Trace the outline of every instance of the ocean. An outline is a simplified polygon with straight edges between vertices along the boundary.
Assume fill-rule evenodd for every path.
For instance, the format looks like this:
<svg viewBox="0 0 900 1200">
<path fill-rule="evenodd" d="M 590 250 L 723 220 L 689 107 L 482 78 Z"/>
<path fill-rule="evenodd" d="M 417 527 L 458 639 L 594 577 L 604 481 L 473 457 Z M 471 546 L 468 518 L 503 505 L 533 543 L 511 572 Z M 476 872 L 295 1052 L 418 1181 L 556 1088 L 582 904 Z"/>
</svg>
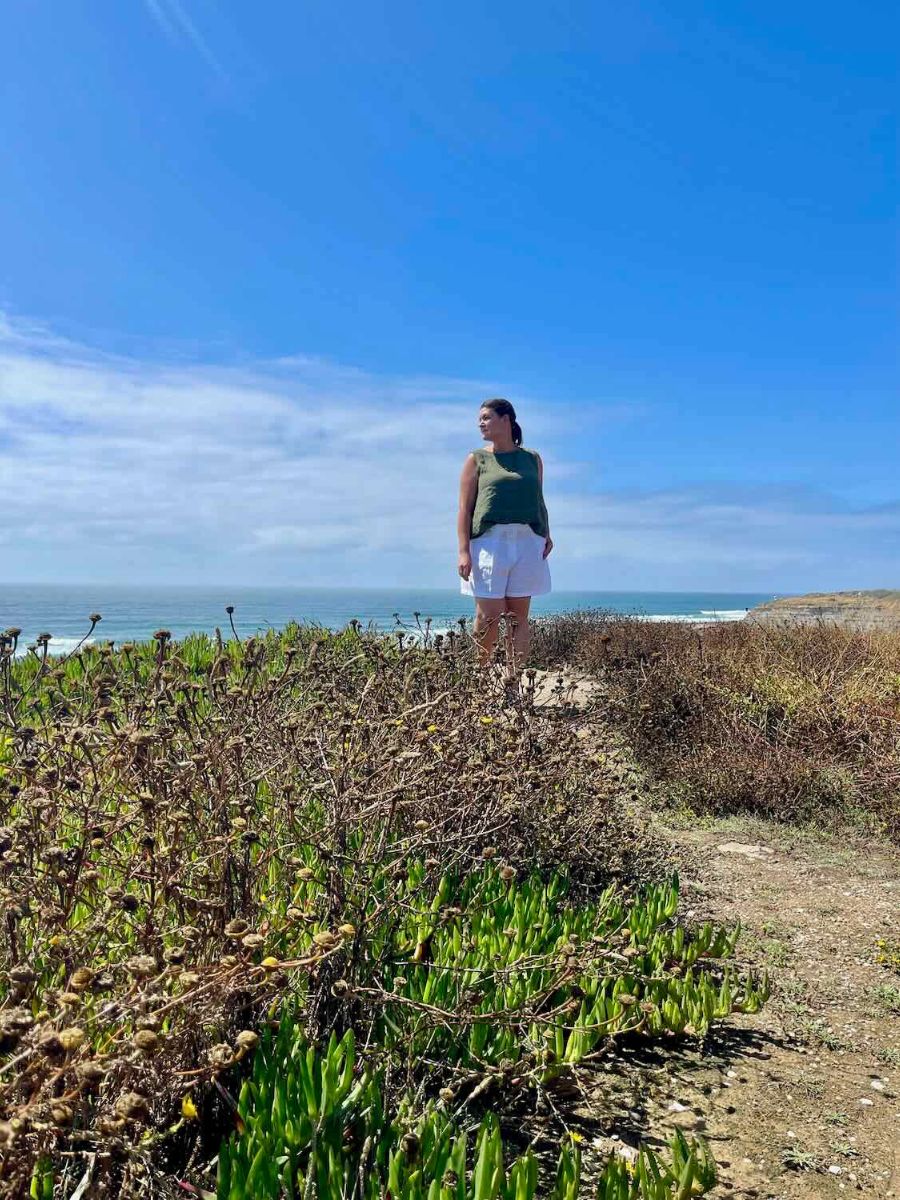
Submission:
<svg viewBox="0 0 900 1200">
<path fill-rule="evenodd" d="M 472 616 L 473 601 L 451 590 L 294 588 L 209 586 L 205 587 L 0 584 L 0 629 L 16 626 L 23 630 L 19 645 L 23 648 L 41 632 L 52 634 L 51 652 L 64 653 L 73 648 L 90 628 L 89 614 L 98 612 L 103 616 L 93 633 L 93 641 L 138 641 L 150 638 L 156 629 L 166 628 L 176 640 L 196 630 L 211 634 L 218 626 L 227 637 L 231 631 L 225 605 L 234 605 L 234 625 L 241 638 L 297 620 L 339 630 L 354 618 L 383 631 L 397 628 L 397 615 L 404 626 L 415 629 L 417 612 L 421 623 L 430 617 L 432 632 L 449 627 L 461 616 Z M 755 593 L 562 591 L 533 600 L 533 616 L 580 610 L 605 610 L 655 620 L 706 622 L 742 619 L 749 609 L 773 596 Z"/>
</svg>

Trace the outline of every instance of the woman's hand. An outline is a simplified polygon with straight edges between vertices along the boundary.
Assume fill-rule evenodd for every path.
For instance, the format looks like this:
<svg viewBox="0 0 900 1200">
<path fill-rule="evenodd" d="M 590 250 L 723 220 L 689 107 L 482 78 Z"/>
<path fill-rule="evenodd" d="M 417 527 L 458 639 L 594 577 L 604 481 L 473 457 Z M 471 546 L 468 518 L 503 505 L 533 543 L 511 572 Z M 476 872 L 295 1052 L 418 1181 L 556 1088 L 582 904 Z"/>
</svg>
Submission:
<svg viewBox="0 0 900 1200">
<path fill-rule="evenodd" d="M 472 569 L 472 562 L 470 550 L 459 551 L 458 564 L 458 573 L 462 579 L 468 581 L 471 575 Z"/>
<path fill-rule="evenodd" d="M 548 535 L 545 541 L 545 545 L 542 556 L 545 559 L 551 552 L 553 548 L 553 543 L 552 538 Z"/>
</svg>

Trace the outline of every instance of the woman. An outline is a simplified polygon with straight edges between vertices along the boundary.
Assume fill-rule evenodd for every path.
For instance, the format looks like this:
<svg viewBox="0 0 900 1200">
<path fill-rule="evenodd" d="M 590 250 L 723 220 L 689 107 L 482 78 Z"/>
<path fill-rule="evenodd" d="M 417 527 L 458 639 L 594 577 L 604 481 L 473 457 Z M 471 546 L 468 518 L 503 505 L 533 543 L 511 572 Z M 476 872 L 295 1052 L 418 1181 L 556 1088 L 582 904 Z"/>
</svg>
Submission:
<svg viewBox="0 0 900 1200">
<path fill-rule="evenodd" d="M 519 673 L 527 658 L 530 640 L 529 611 L 531 597 L 551 592 L 551 580 L 547 558 L 553 547 L 543 495 L 543 463 L 537 452 L 522 448 L 522 432 L 511 403 L 503 398 L 484 401 L 479 412 L 479 430 L 490 449 L 478 449 L 468 455 L 462 470 L 458 519 L 459 571 L 462 593 L 474 596 L 476 608 L 474 631 L 482 665 L 489 663 L 496 644 L 501 614 L 511 614 L 512 632 L 507 625 L 507 683 L 515 691 Z"/>
</svg>

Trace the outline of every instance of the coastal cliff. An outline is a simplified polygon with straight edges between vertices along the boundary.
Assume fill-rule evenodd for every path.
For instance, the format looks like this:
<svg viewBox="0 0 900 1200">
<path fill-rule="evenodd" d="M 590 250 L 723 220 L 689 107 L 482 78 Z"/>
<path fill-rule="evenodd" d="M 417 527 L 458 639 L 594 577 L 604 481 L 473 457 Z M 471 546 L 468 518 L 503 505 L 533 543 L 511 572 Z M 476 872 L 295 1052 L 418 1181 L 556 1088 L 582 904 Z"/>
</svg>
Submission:
<svg viewBox="0 0 900 1200">
<path fill-rule="evenodd" d="M 759 605 L 749 613 L 747 619 L 766 624 L 785 622 L 809 622 L 822 621 L 849 625 L 861 629 L 900 629 L 900 590 L 878 590 L 817 593 L 791 597 L 784 597 Z"/>
</svg>

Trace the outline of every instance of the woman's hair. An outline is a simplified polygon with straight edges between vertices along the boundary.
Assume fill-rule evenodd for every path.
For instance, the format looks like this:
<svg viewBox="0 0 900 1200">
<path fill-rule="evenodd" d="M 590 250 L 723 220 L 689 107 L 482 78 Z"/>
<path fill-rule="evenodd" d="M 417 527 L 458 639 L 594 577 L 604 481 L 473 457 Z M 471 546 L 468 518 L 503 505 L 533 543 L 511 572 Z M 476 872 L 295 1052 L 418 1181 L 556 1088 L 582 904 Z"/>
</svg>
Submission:
<svg viewBox="0 0 900 1200">
<path fill-rule="evenodd" d="M 521 426 L 517 423 L 514 407 L 508 400 L 501 398 L 492 398 L 483 402 L 480 407 L 489 409 L 499 416 L 509 416 L 511 425 L 511 432 L 513 441 L 516 446 L 521 446 L 523 438 Z"/>
</svg>

